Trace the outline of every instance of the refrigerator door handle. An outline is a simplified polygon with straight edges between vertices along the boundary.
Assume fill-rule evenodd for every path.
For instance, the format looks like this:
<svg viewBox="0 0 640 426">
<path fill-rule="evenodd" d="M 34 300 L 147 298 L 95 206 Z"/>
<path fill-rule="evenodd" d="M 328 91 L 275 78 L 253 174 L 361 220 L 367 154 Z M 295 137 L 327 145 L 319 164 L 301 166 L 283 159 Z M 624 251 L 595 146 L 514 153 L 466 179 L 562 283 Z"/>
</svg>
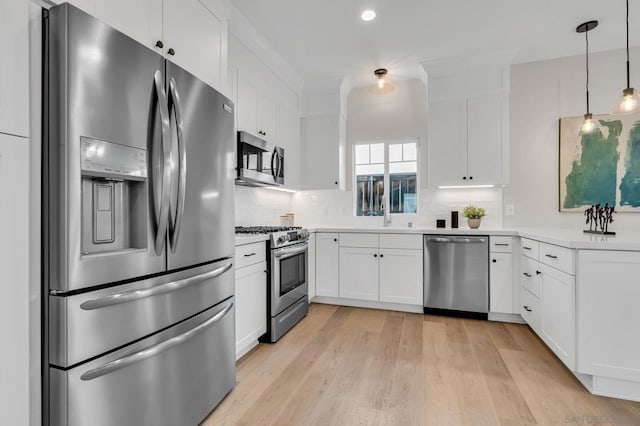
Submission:
<svg viewBox="0 0 640 426">
<path fill-rule="evenodd" d="M 186 150 L 183 126 L 183 115 L 179 96 L 176 85 L 175 79 L 171 78 L 169 83 L 170 93 L 170 104 L 174 107 L 177 132 L 177 138 L 179 154 L 179 184 L 178 188 L 176 212 L 175 217 L 170 224 L 170 243 L 172 252 L 176 252 L 180 231 L 181 222 L 184 214 L 186 183 L 186 175 L 187 171 L 186 158 Z"/>
<path fill-rule="evenodd" d="M 171 143 L 169 113 L 167 103 L 167 98 L 165 90 L 161 71 L 157 70 L 154 75 L 154 80 L 157 102 L 161 120 L 161 136 L 160 141 L 154 141 L 154 150 L 161 149 L 163 155 L 161 188 L 160 199 L 158 200 L 156 195 L 156 191 L 152 189 L 152 194 L 154 194 L 154 203 L 157 227 L 154 242 L 155 254 L 160 255 L 164 247 L 166 234 L 168 225 L 170 196 L 170 158 L 168 154 L 171 148 Z M 152 185 L 155 186 L 154 179 L 151 179 Z"/>
<path fill-rule="evenodd" d="M 221 320 L 233 307 L 233 302 L 229 302 L 216 314 L 204 322 L 184 333 L 132 354 L 107 363 L 101 366 L 86 372 L 80 377 L 82 381 L 89 381 L 121 369 L 138 362 L 148 359 L 184 342 Z"/>
<path fill-rule="evenodd" d="M 225 265 L 208 272 L 184 279 L 172 282 L 147 289 L 130 291 L 113 295 L 98 299 L 94 299 L 83 302 L 79 307 L 83 310 L 94 310 L 129 302 L 177 291 L 184 288 L 197 283 L 220 276 L 229 270 L 233 267 L 233 263 L 229 263 Z"/>
</svg>

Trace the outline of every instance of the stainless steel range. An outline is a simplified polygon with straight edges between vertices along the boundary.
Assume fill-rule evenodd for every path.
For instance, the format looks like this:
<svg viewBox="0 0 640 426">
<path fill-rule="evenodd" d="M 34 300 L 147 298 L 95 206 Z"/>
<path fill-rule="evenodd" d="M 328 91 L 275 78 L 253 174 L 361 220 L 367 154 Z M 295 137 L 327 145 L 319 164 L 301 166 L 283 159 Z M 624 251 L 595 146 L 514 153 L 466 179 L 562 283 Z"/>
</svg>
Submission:
<svg viewBox="0 0 640 426">
<path fill-rule="evenodd" d="M 270 238 L 267 243 L 269 252 L 267 256 L 268 270 L 267 332 L 261 340 L 274 343 L 303 318 L 308 314 L 308 244 L 309 234 L 307 230 L 297 227 L 236 227 L 236 233 L 253 234 L 270 234 Z"/>
</svg>

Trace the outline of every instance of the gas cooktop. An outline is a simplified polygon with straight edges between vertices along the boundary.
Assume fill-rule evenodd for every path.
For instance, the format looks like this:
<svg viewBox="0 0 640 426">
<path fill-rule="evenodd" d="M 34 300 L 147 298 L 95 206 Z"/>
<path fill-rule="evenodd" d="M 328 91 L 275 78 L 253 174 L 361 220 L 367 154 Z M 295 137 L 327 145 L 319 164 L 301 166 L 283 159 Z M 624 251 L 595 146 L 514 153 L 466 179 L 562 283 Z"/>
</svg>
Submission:
<svg viewBox="0 0 640 426">
<path fill-rule="evenodd" d="M 236 234 L 270 234 L 269 245 L 270 249 L 275 249 L 290 245 L 304 243 L 309 239 L 309 232 L 301 227 L 275 226 L 253 226 L 249 227 L 236 227 L 235 230 Z"/>
<path fill-rule="evenodd" d="M 237 226 L 239 227 L 235 227 L 235 233 L 240 234 L 268 234 L 276 232 L 280 232 L 297 230 L 302 229 L 302 227 L 274 226 L 250 226 L 246 227 L 242 226 Z"/>
</svg>

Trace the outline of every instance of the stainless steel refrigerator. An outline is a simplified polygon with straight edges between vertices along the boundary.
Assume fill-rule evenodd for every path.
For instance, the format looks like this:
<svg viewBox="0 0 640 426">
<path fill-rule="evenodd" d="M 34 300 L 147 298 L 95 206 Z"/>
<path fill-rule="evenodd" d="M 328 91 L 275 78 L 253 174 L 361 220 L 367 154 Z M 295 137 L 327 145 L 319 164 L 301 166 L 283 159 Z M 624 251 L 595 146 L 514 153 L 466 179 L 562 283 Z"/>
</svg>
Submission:
<svg viewBox="0 0 640 426">
<path fill-rule="evenodd" d="M 53 425 L 190 425 L 199 423 L 235 385 L 234 303 L 234 138 L 232 101 L 160 55 L 69 4 L 51 8 L 45 17 L 43 187 L 43 271 L 45 333 L 43 373 L 46 421 Z"/>
</svg>

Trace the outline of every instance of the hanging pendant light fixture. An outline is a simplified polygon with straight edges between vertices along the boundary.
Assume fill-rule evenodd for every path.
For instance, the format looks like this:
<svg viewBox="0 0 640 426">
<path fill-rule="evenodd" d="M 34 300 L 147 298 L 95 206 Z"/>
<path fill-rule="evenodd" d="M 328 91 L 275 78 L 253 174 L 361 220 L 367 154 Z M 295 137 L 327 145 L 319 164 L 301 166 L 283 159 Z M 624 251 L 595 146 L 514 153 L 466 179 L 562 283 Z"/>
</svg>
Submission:
<svg viewBox="0 0 640 426">
<path fill-rule="evenodd" d="M 630 71 L 629 48 L 629 0 L 626 0 L 626 59 L 627 57 L 626 65 L 627 81 L 626 87 L 623 91 L 623 96 L 614 109 L 614 114 L 629 114 L 637 112 L 640 108 L 640 97 L 634 90 L 634 88 L 630 87 Z"/>
<path fill-rule="evenodd" d="M 584 120 L 580 130 L 581 134 L 586 134 L 591 133 L 599 127 L 597 120 L 594 120 L 589 108 L 589 49 L 588 32 L 592 30 L 598 26 L 598 21 L 594 20 L 581 24 L 576 28 L 576 32 L 585 34 L 586 46 L 586 114 L 584 114 Z"/>
</svg>

